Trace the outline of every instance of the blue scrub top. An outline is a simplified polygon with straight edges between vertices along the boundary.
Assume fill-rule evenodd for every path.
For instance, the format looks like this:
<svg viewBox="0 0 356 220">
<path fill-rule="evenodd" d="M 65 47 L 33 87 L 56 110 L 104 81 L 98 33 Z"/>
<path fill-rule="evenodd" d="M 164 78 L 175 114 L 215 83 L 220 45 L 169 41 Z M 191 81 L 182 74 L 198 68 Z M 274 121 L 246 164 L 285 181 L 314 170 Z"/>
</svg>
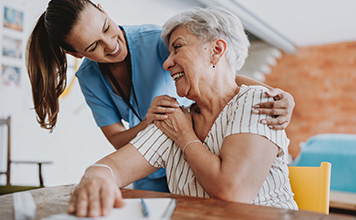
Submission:
<svg viewBox="0 0 356 220">
<path fill-rule="evenodd" d="M 154 25 L 140 25 L 138 26 L 120 26 L 125 32 L 128 45 L 128 49 L 131 57 L 132 71 L 132 81 L 137 100 L 136 104 L 132 89 L 129 98 L 131 104 L 142 119 L 144 119 L 154 97 L 165 94 L 177 98 L 178 103 L 187 106 L 193 102 L 185 98 L 180 98 L 176 93 L 174 82 L 170 75 L 170 72 L 164 70 L 162 66 L 169 54 L 168 50 L 161 38 L 161 27 Z M 87 103 L 91 109 L 96 122 L 99 127 L 110 125 L 121 121 L 122 119 L 129 123 L 130 128 L 140 123 L 140 121 L 121 97 L 116 94 L 108 80 L 101 72 L 97 63 L 86 58 L 81 65 L 76 74 Z M 156 178 L 163 177 L 166 173 L 160 169 L 148 177 Z"/>
</svg>

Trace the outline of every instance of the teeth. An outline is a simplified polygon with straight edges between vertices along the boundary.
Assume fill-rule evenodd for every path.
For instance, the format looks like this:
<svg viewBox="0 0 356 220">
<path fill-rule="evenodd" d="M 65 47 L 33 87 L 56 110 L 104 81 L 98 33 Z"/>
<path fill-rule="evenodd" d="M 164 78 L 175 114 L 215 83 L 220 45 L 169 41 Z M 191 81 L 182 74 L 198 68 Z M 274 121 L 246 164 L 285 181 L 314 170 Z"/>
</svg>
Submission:
<svg viewBox="0 0 356 220">
<path fill-rule="evenodd" d="M 184 72 L 179 72 L 181 73 L 177 73 L 172 76 L 173 80 L 175 81 L 179 78 L 183 76 L 184 76 Z"/>
<path fill-rule="evenodd" d="M 116 46 L 115 50 L 111 53 L 109 54 L 112 55 L 118 52 L 120 47 L 119 48 L 119 43 L 117 43 Z"/>
</svg>

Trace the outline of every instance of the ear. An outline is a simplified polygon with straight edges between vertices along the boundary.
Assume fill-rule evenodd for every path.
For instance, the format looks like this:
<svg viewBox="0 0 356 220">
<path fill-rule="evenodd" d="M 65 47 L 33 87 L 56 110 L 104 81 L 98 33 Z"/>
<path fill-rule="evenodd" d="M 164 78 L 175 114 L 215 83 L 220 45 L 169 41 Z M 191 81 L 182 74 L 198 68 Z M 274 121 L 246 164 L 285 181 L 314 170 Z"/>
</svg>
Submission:
<svg viewBox="0 0 356 220">
<path fill-rule="evenodd" d="M 222 56 L 223 56 L 226 51 L 227 47 L 227 42 L 222 39 L 218 38 L 220 39 L 217 39 L 212 42 L 213 44 L 212 54 L 211 61 L 212 65 L 217 65 L 217 64 Z"/>
<path fill-rule="evenodd" d="M 97 6 L 104 14 L 108 14 L 103 10 L 103 8 L 99 2 Z"/>
<path fill-rule="evenodd" d="M 70 52 L 66 51 L 65 53 L 69 54 L 77 58 L 79 58 L 79 59 L 83 57 L 84 56 L 74 52 Z"/>
</svg>

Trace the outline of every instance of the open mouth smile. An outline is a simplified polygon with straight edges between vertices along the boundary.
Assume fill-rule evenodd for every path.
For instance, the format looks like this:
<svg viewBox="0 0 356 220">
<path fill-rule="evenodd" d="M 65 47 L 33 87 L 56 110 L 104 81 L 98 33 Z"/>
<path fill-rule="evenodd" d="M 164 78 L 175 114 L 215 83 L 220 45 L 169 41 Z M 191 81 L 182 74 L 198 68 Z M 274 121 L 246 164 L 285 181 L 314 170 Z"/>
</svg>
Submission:
<svg viewBox="0 0 356 220">
<path fill-rule="evenodd" d="M 120 51 L 121 48 L 118 42 L 116 45 L 116 49 L 115 47 L 114 51 L 113 51 L 107 55 L 111 56 L 115 56 L 118 55 L 121 50 Z"/>
<path fill-rule="evenodd" d="M 185 75 L 184 72 L 180 72 L 178 73 L 174 73 L 176 74 L 172 75 L 173 80 L 175 81 L 179 78 Z"/>
</svg>

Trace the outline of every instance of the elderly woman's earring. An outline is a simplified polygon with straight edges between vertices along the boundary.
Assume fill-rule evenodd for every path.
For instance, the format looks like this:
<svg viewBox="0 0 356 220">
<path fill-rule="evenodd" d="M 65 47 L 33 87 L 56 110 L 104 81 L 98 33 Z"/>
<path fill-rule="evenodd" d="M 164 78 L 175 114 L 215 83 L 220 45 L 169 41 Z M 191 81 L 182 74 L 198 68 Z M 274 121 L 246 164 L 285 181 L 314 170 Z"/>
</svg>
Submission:
<svg viewBox="0 0 356 220">
<path fill-rule="evenodd" d="M 216 68 L 216 63 L 218 62 L 214 61 L 212 63 L 212 68 Z"/>
</svg>

